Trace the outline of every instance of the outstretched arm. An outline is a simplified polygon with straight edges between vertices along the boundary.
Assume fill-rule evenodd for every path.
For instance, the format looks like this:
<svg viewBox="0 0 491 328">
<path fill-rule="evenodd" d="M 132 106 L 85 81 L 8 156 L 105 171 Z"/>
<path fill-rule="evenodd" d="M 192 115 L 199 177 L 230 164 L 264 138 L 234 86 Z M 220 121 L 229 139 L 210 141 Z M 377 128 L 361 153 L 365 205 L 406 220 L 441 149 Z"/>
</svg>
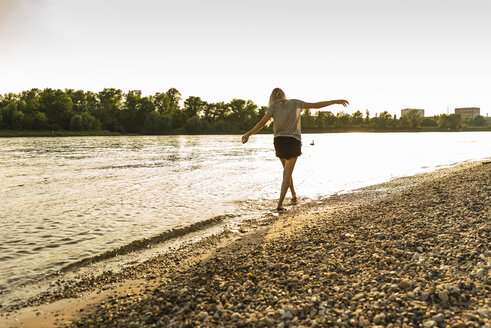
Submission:
<svg viewBox="0 0 491 328">
<path fill-rule="evenodd" d="M 249 131 L 242 136 L 242 143 L 246 143 L 251 135 L 255 134 L 256 133 L 262 128 L 263 128 L 265 124 L 269 121 L 272 116 L 269 112 L 266 112 L 262 119 Z"/>
<path fill-rule="evenodd" d="M 329 106 L 335 104 L 339 104 L 344 106 L 345 107 L 350 103 L 346 100 L 342 99 L 339 100 L 323 101 L 322 102 L 310 103 L 305 102 L 304 104 L 304 108 L 307 108 L 316 109 Z"/>
</svg>

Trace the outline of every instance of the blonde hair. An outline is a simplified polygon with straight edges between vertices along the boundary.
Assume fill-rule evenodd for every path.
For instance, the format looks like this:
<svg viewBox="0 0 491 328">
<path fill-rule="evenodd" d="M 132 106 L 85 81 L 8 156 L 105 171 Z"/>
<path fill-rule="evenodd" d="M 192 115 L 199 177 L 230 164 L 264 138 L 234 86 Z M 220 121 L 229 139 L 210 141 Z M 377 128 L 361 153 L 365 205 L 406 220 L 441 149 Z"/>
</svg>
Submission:
<svg viewBox="0 0 491 328">
<path fill-rule="evenodd" d="M 279 88 L 274 88 L 270 96 L 268 107 L 275 103 L 281 101 L 281 102 L 285 102 L 288 100 L 283 90 Z"/>
</svg>

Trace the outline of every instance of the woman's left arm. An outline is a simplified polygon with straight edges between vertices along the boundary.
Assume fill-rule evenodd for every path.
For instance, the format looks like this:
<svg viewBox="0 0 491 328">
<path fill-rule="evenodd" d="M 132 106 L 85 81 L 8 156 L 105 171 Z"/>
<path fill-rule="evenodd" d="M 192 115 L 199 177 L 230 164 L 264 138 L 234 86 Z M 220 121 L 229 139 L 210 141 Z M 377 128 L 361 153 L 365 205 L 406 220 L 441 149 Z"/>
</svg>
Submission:
<svg viewBox="0 0 491 328">
<path fill-rule="evenodd" d="M 268 112 L 266 112 L 261 120 L 249 131 L 242 136 L 242 143 L 245 144 L 248 140 L 250 136 L 256 133 L 261 129 L 262 129 L 267 122 L 271 119 L 272 115 Z"/>
</svg>

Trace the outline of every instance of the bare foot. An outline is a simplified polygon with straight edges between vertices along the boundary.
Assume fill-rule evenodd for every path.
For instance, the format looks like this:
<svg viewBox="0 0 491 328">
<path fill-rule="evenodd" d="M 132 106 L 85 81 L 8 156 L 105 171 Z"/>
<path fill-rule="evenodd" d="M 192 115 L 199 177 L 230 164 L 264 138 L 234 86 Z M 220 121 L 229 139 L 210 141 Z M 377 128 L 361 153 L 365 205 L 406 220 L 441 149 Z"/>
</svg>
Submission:
<svg viewBox="0 0 491 328">
<path fill-rule="evenodd" d="M 287 211 L 286 208 L 282 207 L 278 207 L 277 209 L 276 207 L 276 212 L 286 212 Z"/>
<path fill-rule="evenodd" d="M 292 197 L 291 200 L 291 204 L 297 204 L 297 197 L 295 196 L 296 197 Z"/>
</svg>

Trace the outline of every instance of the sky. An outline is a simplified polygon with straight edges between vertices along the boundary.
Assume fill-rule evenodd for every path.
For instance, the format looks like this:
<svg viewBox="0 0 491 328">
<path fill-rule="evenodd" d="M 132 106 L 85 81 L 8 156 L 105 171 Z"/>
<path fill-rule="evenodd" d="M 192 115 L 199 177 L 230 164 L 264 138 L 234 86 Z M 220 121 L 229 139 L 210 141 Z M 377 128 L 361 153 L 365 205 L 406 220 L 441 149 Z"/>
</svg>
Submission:
<svg viewBox="0 0 491 328">
<path fill-rule="evenodd" d="M 96 91 L 112 87 L 125 91 L 139 89 L 145 96 L 177 87 L 184 99 L 196 95 L 209 102 L 229 101 L 235 98 L 250 99 L 260 106 L 267 105 L 271 89 L 281 87 L 288 97 L 311 102 L 343 98 L 351 102 L 349 107 L 334 106 L 329 110 L 351 112 L 368 109 L 372 113 L 386 111 L 399 115 L 402 108 L 423 108 L 426 116 L 452 112 L 455 107 L 480 107 L 483 115 L 491 112 L 491 0 L 342 0 L 294 0 L 178 0 L 0 0 L 0 94 L 36 88 L 66 88 Z"/>
</svg>

